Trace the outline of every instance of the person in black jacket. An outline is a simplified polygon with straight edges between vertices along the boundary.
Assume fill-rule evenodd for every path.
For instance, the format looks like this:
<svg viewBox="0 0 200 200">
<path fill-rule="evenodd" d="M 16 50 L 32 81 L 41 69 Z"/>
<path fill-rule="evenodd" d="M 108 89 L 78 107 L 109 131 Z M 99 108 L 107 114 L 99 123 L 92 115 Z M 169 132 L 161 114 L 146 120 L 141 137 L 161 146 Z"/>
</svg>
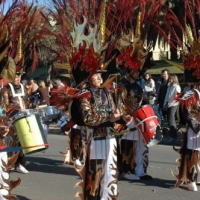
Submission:
<svg viewBox="0 0 200 200">
<path fill-rule="evenodd" d="M 166 114 L 166 109 L 165 111 L 164 104 L 165 98 L 167 91 L 169 83 L 170 71 L 167 69 L 163 69 L 161 72 L 161 79 L 158 80 L 156 84 L 156 103 L 158 106 L 158 111 L 161 117 L 161 124 L 163 124 L 164 118 Z"/>
</svg>

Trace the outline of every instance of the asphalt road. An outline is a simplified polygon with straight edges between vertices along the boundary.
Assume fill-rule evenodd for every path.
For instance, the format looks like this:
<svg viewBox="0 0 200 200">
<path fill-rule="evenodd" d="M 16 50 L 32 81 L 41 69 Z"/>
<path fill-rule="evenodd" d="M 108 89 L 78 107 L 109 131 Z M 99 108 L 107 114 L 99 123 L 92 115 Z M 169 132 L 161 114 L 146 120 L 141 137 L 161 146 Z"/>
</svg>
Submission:
<svg viewBox="0 0 200 200">
<path fill-rule="evenodd" d="M 72 165 L 65 164 L 63 163 L 64 157 L 58 152 L 64 151 L 67 144 L 67 136 L 58 134 L 49 134 L 48 138 L 50 146 L 45 153 L 37 153 L 26 155 L 26 159 L 29 163 L 27 169 L 31 172 L 28 174 L 22 174 L 14 172 L 11 172 L 10 178 L 15 180 L 18 176 L 22 179 L 22 183 L 12 191 L 12 194 L 16 194 L 20 200 L 73 200 L 78 198 L 74 197 L 75 193 L 80 189 L 74 187 L 79 178 Z M 191 199 L 195 200 L 200 198 L 200 187 L 198 188 L 199 192 L 193 192 L 189 191 L 183 186 L 180 188 L 173 188 L 176 179 L 171 174 L 171 170 L 175 170 L 177 165 L 175 161 L 179 156 L 172 148 L 172 146 L 159 144 L 150 148 L 150 150 L 148 174 L 153 176 L 153 180 L 143 180 L 130 182 L 121 178 L 119 180 L 119 200 L 130 200 L 134 199 L 141 200 L 186 200 Z"/>
</svg>

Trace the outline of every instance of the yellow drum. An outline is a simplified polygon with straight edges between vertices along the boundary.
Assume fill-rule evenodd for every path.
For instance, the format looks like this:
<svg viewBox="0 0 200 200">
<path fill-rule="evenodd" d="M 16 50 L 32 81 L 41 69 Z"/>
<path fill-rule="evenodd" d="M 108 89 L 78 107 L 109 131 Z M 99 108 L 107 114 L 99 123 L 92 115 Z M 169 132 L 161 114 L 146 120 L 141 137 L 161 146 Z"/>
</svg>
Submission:
<svg viewBox="0 0 200 200">
<path fill-rule="evenodd" d="M 24 154 L 28 154 L 33 153 L 47 149 L 49 145 L 48 146 L 47 140 L 44 134 L 43 128 L 40 120 L 40 116 L 38 114 L 32 115 L 34 114 L 26 116 L 25 116 L 14 121 L 14 125 L 15 127 L 20 141 Z"/>
</svg>

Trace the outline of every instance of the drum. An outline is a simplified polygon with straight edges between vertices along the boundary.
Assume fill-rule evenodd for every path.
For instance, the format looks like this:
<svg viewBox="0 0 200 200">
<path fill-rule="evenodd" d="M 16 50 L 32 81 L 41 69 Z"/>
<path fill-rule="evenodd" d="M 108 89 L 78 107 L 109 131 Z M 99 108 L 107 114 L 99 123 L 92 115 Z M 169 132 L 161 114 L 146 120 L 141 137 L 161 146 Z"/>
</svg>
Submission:
<svg viewBox="0 0 200 200">
<path fill-rule="evenodd" d="M 47 140 L 44 134 L 43 128 L 41 123 L 40 116 L 37 114 L 32 115 L 24 116 L 14 121 L 14 126 L 17 132 L 24 154 L 28 154 L 33 153 L 47 149 L 49 145 L 47 142 Z"/>
<path fill-rule="evenodd" d="M 57 106 L 48 106 L 45 108 L 43 108 L 39 110 L 39 114 L 42 118 L 44 121 L 50 121 L 57 118 L 59 116 L 60 112 L 56 107 Z"/>
<path fill-rule="evenodd" d="M 146 105 L 137 109 L 132 115 L 134 120 L 135 124 L 143 138 L 148 147 L 153 146 L 160 142 L 161 141 L 163 137 L 160 125 L 157 117 L 154 112 L 154 111 L 150 105 Z"/>
<path fill-rule="evenodd" d="M 46 113 L 44 109 L 39 109 L 38 113 L 42 119 L 46 116 Z"/>
<path fill-rule="evenodd" d="M 13 115 L 15 116 L 10 117 L 12 121 L 13 122 L 17 120 L 18 119 L 22 118 L 22 117 L 34 114 L 38 113 L 37 112 L 37 111 L 33 109 L 26 109 L 26 110 L 22 112 L 18 111 L 15 112 L 17 113 Z"/>
</svg>

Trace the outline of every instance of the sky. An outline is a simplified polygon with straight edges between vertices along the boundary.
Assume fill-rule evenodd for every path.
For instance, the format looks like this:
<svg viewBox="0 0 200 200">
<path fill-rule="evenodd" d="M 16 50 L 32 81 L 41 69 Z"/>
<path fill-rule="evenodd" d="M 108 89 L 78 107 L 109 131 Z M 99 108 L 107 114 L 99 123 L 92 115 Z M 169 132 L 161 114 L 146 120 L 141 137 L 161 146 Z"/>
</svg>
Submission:
<svg viewBox="0 0 200 200">
<path fill-rule="evenodd" d="M 0 6 L 1 12 L 3 8 L 3 13 L 5 14 L 9 7 L 9 5 L 11 5 L 13 1 L 14 0 L 5 0 L 5 1 L 4 5 L 3 2 Z M 33 0 L 34 3 L 37 5 L 42 5 L 49 4 L 47 3 L 51 0 Z M 26 1 L 31 3 L 32 2 L 32 0 L 28 0 Z M 4 8 L 1 7 L 5 6 L 4 7 Z"/>
</svg>

